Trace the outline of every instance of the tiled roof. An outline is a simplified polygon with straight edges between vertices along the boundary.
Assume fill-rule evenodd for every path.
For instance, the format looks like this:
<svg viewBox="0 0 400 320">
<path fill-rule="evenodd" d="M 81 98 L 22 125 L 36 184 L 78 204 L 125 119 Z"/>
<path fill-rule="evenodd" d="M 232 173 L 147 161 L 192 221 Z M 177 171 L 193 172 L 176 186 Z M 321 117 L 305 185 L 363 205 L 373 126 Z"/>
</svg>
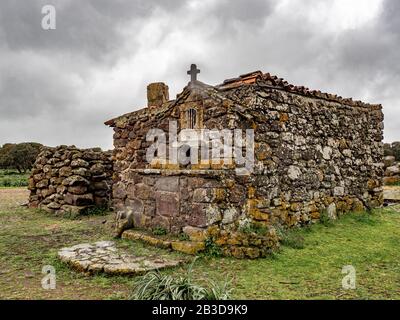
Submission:
<svg viewBox="0 0 400 320">
<path fill-rule="evenodd" d="M 335 94 L 324 93 L 318 90 L 310 90 L 309 88 L 302 86 L 296 86 L 283 79 L 268 73 L 263 74 L 261 71 L 256 71 L 241 75 L 239 77 L 225 80 L 222 84 L 215 86 L 220 90 L 228 90 L 237 88 L 243 85 L 254 84 L 258 84 L 263 87 L 268 87 L 282 90 L 305 96 L 333 101 L 351 106 L 370 107 L 378 109 L 383 107 L 380 105 L 372 105 L 359 101 L 355 101 L 351 98 L 343 98 Z"/>
<path fill-rule="evenodd" d="M 289 83 L 285 80 L 269 73 L 263 73 L 260 71 L 256 71 L 244 74 L 243 74 L 236 78 L 228 79 L 224 80 L 222 84 L 217 85 L 213 87 L 197 81 L 198 86 L 202 86 L 205 89 L 216 89 L 216 92 L 235 89 L 245 85 L 257 85 L 261 87 L 271 88 L 315 98 L 336 102 L 350 106 L 365 107 L 375 109 L 382 109 L 381 105 L 375 105 L 366 103 L 359 101 L 355 101 L 350 98 L 343 98 L 340 96 L 334 94 L 324 93 L 318 90 L 310 90 L 309 88 L 302 86 L 296 86 Z M 147 116 L 149 110 L 148 108 L 144 108 L 115 118 L 105 122 L 105 125 L 114 126 L 117 120 L 124 118 L 138 118 Z M 179 102 L 179 94 L 175 101 L 172 100 L 165 104 L 163 108 L 171 106 L 171 103 L 175 102 L 175 103 Z M 187 86 L 182 93 L 186 92 L 190 86 Z M 159 109 L 154 112 L 163 111 Z"/>
</svg>

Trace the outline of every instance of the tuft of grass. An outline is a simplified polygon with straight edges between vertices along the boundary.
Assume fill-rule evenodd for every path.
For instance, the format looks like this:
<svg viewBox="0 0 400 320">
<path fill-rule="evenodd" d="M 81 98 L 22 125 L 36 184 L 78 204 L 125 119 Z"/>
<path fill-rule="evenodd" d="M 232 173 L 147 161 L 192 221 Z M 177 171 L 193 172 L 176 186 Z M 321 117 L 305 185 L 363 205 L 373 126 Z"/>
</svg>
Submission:
<svg viewBox="0 0 400 320">
<path fill-rule="evenodd" d="M 299 232 L 304 232 L 304 230 L 300 230 L 292 229 L 294 230 L 285 229 L 282 227 L 280 228 L 276 228 L 280 239 L 280 243 L 284 246 L 295 249 L 304 249 L 305 245 L 305 239 L 303 235 Z"/>
<path fill-rule="evenodd" d="M 192 271 L 194 262 L 189 267 L 188 271 L 182 276 L 177 276 L 162 274 L 157 271 L 150 272 L 141 277 L 137 278 L 134 283 L 133 291 L 130 297 L 133 300 L 225 300 L 229 299 L 232 289 L 229 288 L 230 283 L 226 282 L 220 285 L 210 280 L 207 287 L 194 283 L 192 279 L 193 278 Z"/>
<path fill-rule="evenodd" d="M 329 217 L 328 212 L 325 210 L 321 212 L 319 221 L 320 223 L 321 224 L 326 227 L 330 227 L 334 224 L 333 220 Z"/>
<path fill-rule="evenodd" d="M 353 213 L 349 214 L 349 217 L 352 217 L 356 222 L 366 224 L 372 226 L 376 225 L 378 223 L 377 218 L 374 214 L 373 212 L 363 212 L 361 213 Z"/>
<path fill-rule="evenodd" d="M 181 232 L 180 234 L 179 232 L 178 239 L 181 241 L 189 241 L 190 239 L 189 235 L 183 232 Z"/>
<path fill-rule="evenodd" d="M 256 234 L 262 236 L 266 235 L 268 232 L 268 228 L 260 223 L 248 222 L 239 228 L 239 231 L 246 234 Z"/>
<path fill-rule="evenodd" d="M 97 206 L 89 207 L 83 214 L 83 215 L 88 216 L 103 216 L 107 215 L 110 211 L 110 207 L 107 205 L 103 205 L 105 206 Z"/>
<path fill-rule="evenodd" d="M 222 255 L 222 251 L 221 247 L 217 245 L 212 237 L 208 237 L 205 241 L 205 250 L 201 254 L 209 257 L 221 257 Z"/>
<path fill-rule="evenodd" d="M 155 227 L 157 228 L 153 228 L 152 231 L 153 235 L 160 236 L 167 235 L 167 233 L 168 233 L 166 229 L 162 227 Z"/>
</svg>

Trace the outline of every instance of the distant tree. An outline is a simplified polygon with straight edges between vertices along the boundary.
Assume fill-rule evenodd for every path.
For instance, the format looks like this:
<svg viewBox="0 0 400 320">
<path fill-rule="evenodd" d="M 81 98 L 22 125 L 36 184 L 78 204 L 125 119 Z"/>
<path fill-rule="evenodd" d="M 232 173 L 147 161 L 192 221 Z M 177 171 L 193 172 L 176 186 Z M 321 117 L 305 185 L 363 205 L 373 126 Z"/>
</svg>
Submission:
<svg viewBox="0 0 400 320">
<path fill-rule="evenodd" d="M 393 152 L 392 147 L 390 143 L 385 143 L 384 146 L 384 156 L 393 156 Z"/>
<path fill-rule="evenodd" d="M 38 143 L 29 143 L 11 144 L 7 143 L 9 144 L 4 144 L 2 148 L 0 148 L 0 168 L 7 169 L 15 169 L 21 173 L 31 169 L 39 152 L 42 145 Z"/>
<path fill-rule="evenodd" d="M 392 143 L 391 147 L 393 154 L 394 157 L 395 155 L 396 161 L 400 161 L 400 142 L 396 142 Z"/>
</svg>

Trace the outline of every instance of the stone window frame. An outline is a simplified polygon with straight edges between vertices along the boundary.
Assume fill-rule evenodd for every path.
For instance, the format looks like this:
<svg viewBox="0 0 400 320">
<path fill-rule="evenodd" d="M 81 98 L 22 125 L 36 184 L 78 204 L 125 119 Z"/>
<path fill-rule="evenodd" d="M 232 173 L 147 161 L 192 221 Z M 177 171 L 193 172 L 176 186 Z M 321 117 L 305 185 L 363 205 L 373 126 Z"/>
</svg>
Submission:
<svg viewBox="0 0 400 320">
<path fill-rule="evenodd" d="M 196 101 L 192 102 L 187 102 L 180 106 L 180 129 L 202 129 L 203 127 L 203 114 L 202 101 Z M 194 119 L 189 116 L 191 111 L 189 110 L 193 110 L 195 113 L 195 123 L 189 123 Z M 193 113 L 190 114 L 193 116 Z"/>
</svg>

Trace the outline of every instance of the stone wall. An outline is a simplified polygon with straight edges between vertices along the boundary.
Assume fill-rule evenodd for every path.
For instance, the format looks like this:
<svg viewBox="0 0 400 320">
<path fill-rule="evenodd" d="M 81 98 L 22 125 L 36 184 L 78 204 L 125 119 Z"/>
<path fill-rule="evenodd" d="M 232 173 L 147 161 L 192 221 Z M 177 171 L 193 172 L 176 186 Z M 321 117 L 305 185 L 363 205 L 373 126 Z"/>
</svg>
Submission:
<svg viewBox="0 0 400 320">
<path fill-rule="evenodd" d="M 29 180 L 29 187 L 30 193 L 29 206 L 33 208 L 39 208 L 51 212 L 61 212 L 77 214 L 83 213 L 87 209 L 93 207 L 105 207 L 109 206 L 111 193 L 112 175 L 112 169 L 111 152 L 103 152 L 100 148 L 86 149 L 79 149 L 74 146 L 61 146 L 53 148 L 44 147 L 39 154 L 33 167 L 32 174 Z"/>
<path fill-rule="evenodd" d="M 383 116 L 381 105 L 372 105 L 324 96 L 313 97 L 273 87 L 261 80 L 254 84 L 230 88 L 222 87 L 201 89 L 188 88 L 174 101 L 152 110 L 145 109 L 106 123 L 114 127 L 114 176 L 113 199 L 114 206 L 123 222 L 122 229 L 132 227 L 147 228 L 162 227 L 173 233 L 183 232 L 186 225 L 207 232 L 226 254 L 238 257 L 264 255 L 266 250 L 276 247 L 277 239 L 275 227 L 290 227 L 310 224 L 318 220 L 322 213 L 334 218 L 347 211 L 358 211 L 381 206 L 383 202 L 382 184 L 383 170 Z M 255 129 L 255 161 L 254 172 L 248 176 L 238 176 L 232 168 L 210 162 L 201 167 L 192 165 L 180 166 L 146 162 L 145 155 L 150 143 L 146 141 L 146 134 L 150 128 L 159 128 L 167 132 L 169 120 L 175 120 L 181 125 L 182 111 L 195 106 L 201 113 L 202 127 L 210 129 Z M 265 237 L 246 236 L 244 230 L 266 228 Z"/>
<path fill-rule="evenodd" d="M 252 117 L 251 123 L 244 126 L 254 125 L 256 129 L 256 157 L 258 161 L 256 173 L 253 177 L 254 197 L 249 215 L 263 215 L 266 221 L 292 226 L 306 224 L 319 218 L 322 213 L 326 212 L 333 218 L 342 213 L 349 211 L 357 211 L 381 206 L 383 202 L 382 178 L 383 174 L 383 115 L 381 106 L 353 102 L 349 103 L 343 100 L 318 99 L 268 87 L 247 86 L 240 89 L 228 92 L 228 96 L 239 102 L 249 96 L 254 97 L 247 111 Z M 237 127 L 244 123 L 238 118 Z"/>
<path fill-rule="evenodd" d="M 385 185 L 392 185 L 399 184 L 400 182 L 400 163 L 396 161 L 395 157 L 393 156 L 386 156 L 384 159 L 384 168 L 385 170 L 384 177 L 383 181 Z"/>
</svg>

